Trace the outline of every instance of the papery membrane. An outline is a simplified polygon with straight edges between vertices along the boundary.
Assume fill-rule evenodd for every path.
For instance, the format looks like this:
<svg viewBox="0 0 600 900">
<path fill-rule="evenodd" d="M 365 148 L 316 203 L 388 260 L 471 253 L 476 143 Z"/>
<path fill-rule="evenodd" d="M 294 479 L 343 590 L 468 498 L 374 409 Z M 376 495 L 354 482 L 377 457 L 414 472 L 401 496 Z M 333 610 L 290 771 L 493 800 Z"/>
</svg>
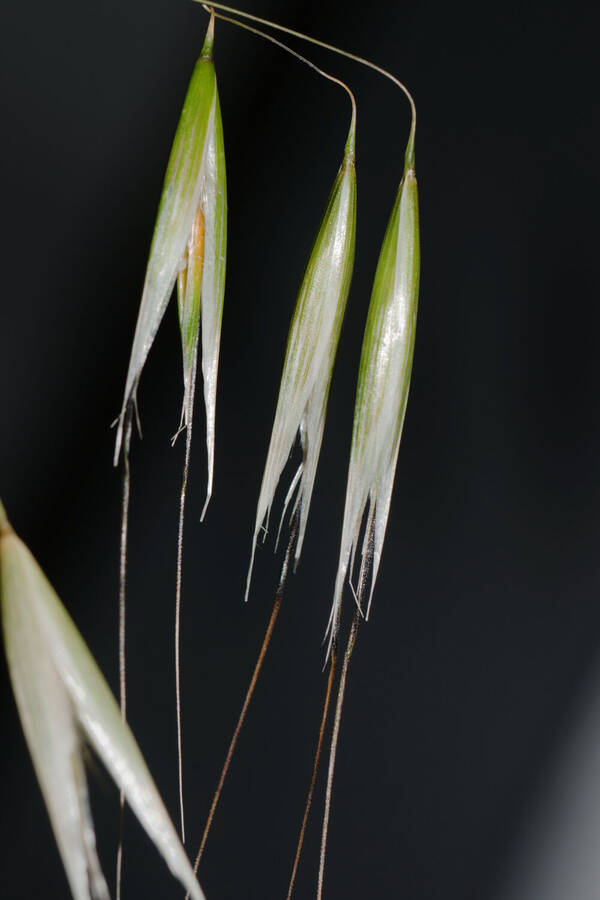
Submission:
<svg viewBox="0 0 600 900">
<path fill-rule="evenodd" d="M 339 561 L 329 626 L 329 648 L 336 634 L 343 588 L 347 575 L 351 576 L 362 522 L 368 506 L 356 597 L 361 606 L 371 565 L 367 617 L 380 563 L 409 388 L 414 348 L 420 263 L 417 186 L 414 169 L 407 166 L 397 195 L 380 254 L 367 320 L 361 356 Z"/>
<path fill-rule="evenodd" d="M 78 900 L 106 900 L 108 893 L 97 856 L 82 757 L 82 734 L 96 751 L 171 870 L 195 900 L 203 900 L 203 894 L 129 727 L 122 720 L 119 708 L 102 675 L 78 631 L 25 545 L 0 520 L 0 555 L 3 629 L 10 675 L 23 728 L 73 895 Z"/>
<path fill-rule="evenodd" d="M 314 244 L 300 290 L 289 333 L 276 411 L 258 503 L 252 545 L 252 554 L 246 589 L 246 599 L 249 591 L 255 549 L 259 531 L 268 517 L 278 483 L 299 432 L 302 450 L 302 461 L 284 505 L 284 512 L 292 497 L 294 482 L 298 483 L 298 493 L 294 506 L 299 512 L 298 536 L 295 549 L 295 563 L 300 558 L 325 422 L 326 408 L 337 346 L 351 279 L 354 257 L 356 210 L 356 181 L 353 148 L 353 125 L 344 159 L 333 186 L 322 222 Z"/>
</svg>

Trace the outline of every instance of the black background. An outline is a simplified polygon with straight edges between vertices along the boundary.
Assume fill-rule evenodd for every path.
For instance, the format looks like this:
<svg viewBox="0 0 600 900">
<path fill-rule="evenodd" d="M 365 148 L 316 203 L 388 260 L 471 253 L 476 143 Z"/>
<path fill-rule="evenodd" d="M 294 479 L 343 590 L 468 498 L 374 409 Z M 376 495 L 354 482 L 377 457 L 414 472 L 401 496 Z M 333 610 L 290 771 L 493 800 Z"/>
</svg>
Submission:
<svg viewBox="0 0 600 900">
<path fill-rule="evenodd" d="M 543 4 L 262 2 L 246 8 L 372 58 L 407 81 L 418 104 L 417 160 L 422 221 L 422 280 L 413 380 L 385 549 L 370 622 L 361 630 L 350 672 L 333 801 L 325 896 L 462 900 L 550 896 L 537 887 L 520 894 L 522 870 L 535 880 L 535 814 L 551 795 L 572 738 L 591 703 L 600 647 L 599 565 L 598 188 L 596 25 L 585 5 Z M 110 465 L 114 435 L 109 426 L 119 409 L 151 233 L 169 147 L 208 17 L 198 5 L 170 0 L 74 2 L 12 4 L 3 9 L 2 142 L 1 494 L 13 524 L 40 561 L 115 689 L 120 475 Z M 206 479 L 202 404 L 198 402 L 186 531 L 183 622 L 184 758 L 189 853 L 193 856 L 270 609 L 280 562 L 272 557 L 272 539 L 258 554 L 250 602 L 241 602 L 255 509 L 275 403 L 287 329 L 304 264 L 342 153 L 349 108 L 338 89 L 266 43 L 221 23 L 214 45 L 228 163 L 229 249 L 217 416 L 215 491 L 204 525 L 198 522 Z M 407 102 L 389 82 L 351 63 L 299 44 L 299 49 L 353 85 L 359 102 L 357 263 L 331 393 L 326 430 L 301 566 L 288 585 L 280 620 L 204 857 L 199 877 L 209 899 L 285 897 L 325 684 L 322 643 L 337 561 L 358 358 L 373 272 L 401 169 L 409 122 Z M 172 641 L 176 529 L 183 442 L 170 449 L 183 395 L 175 305 L 169 307 L 139 388 L 144 442 L 134 441 L 128 608 L 129 719 L 174 820 L 178 821 Z M 1 897 L 68 897 L 67 886 L 2 667 Z M 179 896 L 179 888 L 131 815 L 127 817 L 123 898 Z M 599 889 L 575 884 L 600 853 L 600 832 L 575 816 L 576 839 L 555 839 L 564 854 L 562 899 L 593 900 Z M 117 792 L 101 768 L 92 766 L 93 803 L 104 869 L 112 885 L 118 825 Z M 323 785 L 320 780 L 295 896 L 314 897 Z M 600 776 L 600 738 L 588 744 L 590 805 Z"/>
</svg>

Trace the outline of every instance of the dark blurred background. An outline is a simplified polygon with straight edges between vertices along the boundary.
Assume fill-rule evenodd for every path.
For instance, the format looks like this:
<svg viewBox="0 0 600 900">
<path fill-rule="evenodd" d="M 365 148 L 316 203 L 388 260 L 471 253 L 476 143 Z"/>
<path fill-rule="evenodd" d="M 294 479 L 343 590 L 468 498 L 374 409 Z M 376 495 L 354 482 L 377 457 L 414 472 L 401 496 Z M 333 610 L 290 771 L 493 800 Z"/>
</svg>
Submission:
<svg viewBox="0 0 600 900">
<path fill-rule="evenodd" d="M 591 7 L 583 4 L 358 3 L 258 1 L 246 8 L 372 58 L 406 80 L 419 109 L 417 155 L 422 227 L 422 281 L 413 381 L 381 570 L 370 622 L 361 631 L 350 671 L 334 792 L 324 896 L 460 900 L 590 900 L 599 896 L 600 854 L 600 465 L 598 250 L 597 31 Z M 115 691 L 120 477 L 111 465 L 114 433 L 163 173 L 188 80 L 202 42 L 208 16 L 189 0 L 144 0 L 46 3 L 36 0 L 3 9 L 2 97 L 3 279 L 0 354 L 2 394 L 0 492 L 15 528 L 31 548 L 74 617 Z M 182 637 L 185 783 L 189 853 L 194 855 L 272 603 L 281 557 L 274 559 L 272 537 L 258 553 L 250 602 L 242 601 L 255 508 L 275 405 L 287 329 L 307 255 L 343 151 L 349 109 L 341 93 L 280 51 L 226 24 L 220 24 L 215 49 L 228 164 L 229 250 L 217 416 L 215 491 L 204 525 L 198 522 L 205 491 L 204 413 L 198 396 L 186 533 Z M 337 563 L 358 358 L 374 268 L 401 171 L 409 108 L 399 91 L 376 74 L 299 43 L 299 50 L 350 82 L 359 100 L 357 264 L 330 397 L 327 425 L 301 566 L 289 582 L 279 622 L 202 863 L 200 880 L 209 898 L 284 898 L 310 771 L 324 685 L 322 641 Z M 174 304 L 170 305 L 139 387 L 144 441 L 134 440 L 128 605 L 129 719 L 174 819 L 178 821 L 172 637 L 177 514 L 184 442 L 171 449 L 182 397 L 179 339 Z M 68 890 L 2 664 L 2 772 L 0 896 L 67 898 Z M 181 891 L 131 815 L 127 815 L 123 898 L 178 897 Z M 101 857 L 112 886 L 118 828 L 118 795 L 108 776 L 98 766 L 89 772 Z M 324 779 L 320 779 L 295 896 L 314 898 Z"/>
</svg>

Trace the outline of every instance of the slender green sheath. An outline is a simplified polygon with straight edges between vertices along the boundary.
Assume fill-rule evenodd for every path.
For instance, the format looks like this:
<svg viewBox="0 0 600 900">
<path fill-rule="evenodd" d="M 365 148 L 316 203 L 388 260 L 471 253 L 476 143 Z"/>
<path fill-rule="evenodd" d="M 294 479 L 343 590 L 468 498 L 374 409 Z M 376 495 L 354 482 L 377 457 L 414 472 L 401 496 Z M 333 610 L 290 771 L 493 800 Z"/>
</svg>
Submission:
<svg viewBox="0 0 600 900">
<path fill-rule="evenodd" d="M 194 68 L 175 136 L 168 164 L 153 237 L 125 387 L 115 446 L 115 465 L 118 460 L 123 439 L 124 420 L 130 406 L 136 402 L 137 388 L 143 367 L 168 303 L 179 271 L 185 263 L 186 250 L 205 186 L 204 169 L 211 135 L 221 127 L 215 124 L 215 116 L 219 118 L 216 79 L 212 56 L 213 38 L 213 20 L 211 19 L 201 55 Z"/>
<path fill-rule="evenodd" d="M 82 755 L 82 736 L 92 746 L 124 794 L 132 809 L 159 850 L 173 873 L 196 900 L 204 897 L 131 731 L 122 719 L 118 705 L 80 634 L 28 549 L 12 531 L 0 505 L 0 584 L 3 634 L 10 676 L 23 729 L 73 895 L 76 900 L 108 900 L 108 892 L 97 855 Z"/>
<path fill-rule="evenodd" d="M 369 509 L 362 547 L 357 597 L 361 604 L 370 563 L 372 567 L 367 616 L 379 567 L 409 389 L 414 347 L 418 297 L 420 261 L 417 182 L 414 167 L 414 150 L 411 138 L 407 152 L 404 172 L 385 235 L 376 271 L 363 342 L 358 381 L 340 555 L 329 627 L 330 645 L 337 632 L 343 586 L 347 575 L 351 576 L 361 523 L 368 503 Z"/>
<path fill-rule="evenodd" d="M 297 487 L 298 491 L 294 506 L 300 517 L 297 543 L 295 551 L 295 565 L 300 557 L 323 434 L 328 396 L 338 342 L 353 270 L 356 221 L 355 124 L 353 117 L 342 163 L 331 191 L 326 209 L 313 245 L 298 297 L 290 328 L 273 428 L 258 503 L 246 591 L 247 599 L 257 538 L 264 521 L 268 517 L 277 485 L 299 432 L 302 446 L 303 458 L 286 497 L 282 518 Z"/>
</svg>

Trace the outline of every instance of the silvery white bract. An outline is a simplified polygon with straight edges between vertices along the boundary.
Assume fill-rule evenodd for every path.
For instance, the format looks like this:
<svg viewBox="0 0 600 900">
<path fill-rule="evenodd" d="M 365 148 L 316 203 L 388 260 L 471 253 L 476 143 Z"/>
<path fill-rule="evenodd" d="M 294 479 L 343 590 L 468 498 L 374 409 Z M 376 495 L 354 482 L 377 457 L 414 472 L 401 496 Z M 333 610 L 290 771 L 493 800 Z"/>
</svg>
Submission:
<svg viewBox="0 0 600 900">
<path fill-rule="evenodd" d="M 207 424 L 208 476 L 207 503 L 210 496 L 213 474 L 215 402 L 225 276 L 226 236 L 226 184 L 222 125 L 212 53 L 214 20 L 212 16 L 201 55 L 195 65 L 178 125 L 167 169 L 148 263 L 119 420 L 115 449 L 115 465 L 118 460 L 123 440 L 128 453 L 129 435 L 125 421 L 137 404 L 137 389 L 142 370 L 179 274 L 184 273 L 184 291 L 179 300 L 184 372 L 184 393 L 182 425 L 190 425 L 193 407 L 200 313 L 202 317 L 202 362 Z M 202 244 L 198 244 L 198 230 L 202 229 Z"/>
<path fill-rule="evenodd" d="M 268 517 L 278 483 L 299 432 L 303 456 L 284 503 L 283 517 L 296 489 L 297 493 L 293 509 L 299 511 L 299 523 L 295 554 L 296 564 L 300 557 L 324 427 L 327 403 L 336 351 L 353 269 L 356 219 L 356 179 L 354 157 L 355 123 L 353 118 L 342 164 L 336 178 L 306 269 L 291 323 L 273 428 L 258 502 L 246 591 L 248 597 L 255 550 L 259 532 Z"/>
<path fill-rule="evenodd" d="M 369 505 L 361 553 L 361 564 L 355 596 L 361 608 L 370 565 L 372 565 L 367 617 L 380 563 L 409 388 L 414 348 L 418 295 L 420 260 L 417 183 L 410 146 L 403 177 L 386 231 L 377 267 L 364 336 L 359 372 L 339 562 L 329 626 L 329 648 L 337 633 L 343 588 L 347 575 L 352 576 L 355 553 L 364 514 Z"/>
<path fill-rule="evenodd" d="M 118 705 L 80 634 L 28 549 L 12 531 L 0 503 L 0 581 L 4 638 L 10 676 L 23 729 L 73 895 L 76 900 L 107 900 L 109 894 L 98 859 L 82 755 L 83 739 L 92 746 L 123 793 L 132 809 L 176 876 L 195 900 L 205 899 L 131 731 L 122 719 Z"/>
</svg>

